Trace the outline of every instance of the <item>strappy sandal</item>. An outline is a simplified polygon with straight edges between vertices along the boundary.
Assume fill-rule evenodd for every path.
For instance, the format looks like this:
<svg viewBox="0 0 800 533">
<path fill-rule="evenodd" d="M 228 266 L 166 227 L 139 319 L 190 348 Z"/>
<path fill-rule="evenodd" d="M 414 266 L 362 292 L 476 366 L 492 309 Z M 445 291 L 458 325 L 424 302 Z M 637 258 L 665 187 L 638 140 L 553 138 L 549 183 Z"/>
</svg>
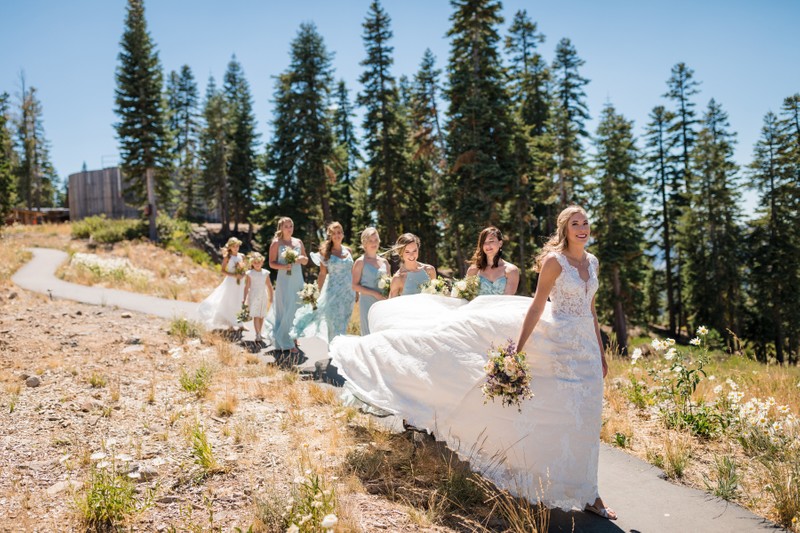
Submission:
<svg viewBox="0 0 800 533">
<path fill-rule="evenodd" d="M 617 520 L 617 516 L 614 510 L 608 507 L 598 508 L 596 506 L 587 504 L 584 510 L 597 515 L 608 520 Z"/>
</svg>

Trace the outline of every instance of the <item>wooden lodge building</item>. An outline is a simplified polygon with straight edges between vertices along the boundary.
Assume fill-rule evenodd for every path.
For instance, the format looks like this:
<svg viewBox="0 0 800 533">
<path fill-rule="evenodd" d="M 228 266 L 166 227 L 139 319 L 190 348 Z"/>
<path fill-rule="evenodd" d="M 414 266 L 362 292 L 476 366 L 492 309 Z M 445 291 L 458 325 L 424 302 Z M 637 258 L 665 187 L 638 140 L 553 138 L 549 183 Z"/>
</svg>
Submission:
<svg viewBox="0 0 800 533">
<path fill-rule="evenodd" d="M 125 184 L 119 167 L 111 167 L 100 170 L 84 171 L 69 175 L 68 188 L 69 218 L 74 221 L 91 216 L 104 214 L 109 218 L 115 219 L 124 218 L 138 218 L 142 215 L 138 208 L 126 203 L 125 198 Z"/>
</svg>

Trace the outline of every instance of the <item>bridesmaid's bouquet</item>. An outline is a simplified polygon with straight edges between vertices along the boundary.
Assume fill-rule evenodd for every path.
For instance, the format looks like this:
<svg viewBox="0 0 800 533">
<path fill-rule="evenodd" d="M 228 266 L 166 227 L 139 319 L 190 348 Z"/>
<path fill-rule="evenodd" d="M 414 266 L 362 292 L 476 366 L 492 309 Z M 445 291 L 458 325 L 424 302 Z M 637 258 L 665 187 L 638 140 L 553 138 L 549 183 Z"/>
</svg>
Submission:
<svg viewBox="0 0 800 533">
<path fill-rule="evenodd" d="M 235 271 L 234 273 L 236 277 L 236 281 L 237 285 L 241 283 L 241 277 L 245 275 L 248 269 L 244 262 L 239 262 L 234 267 Z"/>
<path fill-rule="evenodd" d="M 317 310 L 317 302 L 319 298 L 320 294 L 318 286 L 316 281 L 312 283 L 305 283 L 302 290 L 297 293 L 301 299 L 304 304 L 310 304 L 313 310 Z"/>
<path fill-rule="evenodd" d="M 387 274 L 381 274 L 378 279 L 377 283 L 377 287 L 381 292 L 386 299 L 390 295 L 392 277 Z"/>
<path fill-rule="evenodd" d="M 293 248 L 285 248 L 280 256 L 286 261 L 286 263 L 291 266 L 296 262 L 298 255 Z M 292 270 L 291 268 L 285 272 L 288 276 L 292 276 Z"/>
<path fill-rule="evenodd" d="M 489 358 L 484 367 L 486 374 L 486 383 L 481 387 L 485 398 L 484 404 L 497 397 L 501 398 L 503 406 L 516 405 L 520 413 L 522 401 L 534 397 L 530 387 L 531 379 L 525 353 L 518 351 L 515 343 L 509 339 L 507 345 L 495 348 L 493 344 L 488 353 Z"/>
<path fill-rule="evenodd" d="M 236 318 L 238 323 L 242 323 L 242 324 L 251 320 L 251 315 L 250 317 L 248 306 L 243 303 L 241 310 L 237 313 Z"/>
<path fill-rule="evenodd" d="M 450 296 L 450 289 L 446 280 L 440 276 L 435 279 L 429 280 L 420 285 L 420 292 L 423 294 L 431 294 L 445 296 Z"/>
<path fill-rule="evenodd" d="M 477 276 L 468 276 L 460 280 L 456 280 L 453 284 L 451 294 L 454 298 L 461 298 L 470 301 L 477 297 L 479 293 L 480 285 L 479 280 Z"/>
</svg>

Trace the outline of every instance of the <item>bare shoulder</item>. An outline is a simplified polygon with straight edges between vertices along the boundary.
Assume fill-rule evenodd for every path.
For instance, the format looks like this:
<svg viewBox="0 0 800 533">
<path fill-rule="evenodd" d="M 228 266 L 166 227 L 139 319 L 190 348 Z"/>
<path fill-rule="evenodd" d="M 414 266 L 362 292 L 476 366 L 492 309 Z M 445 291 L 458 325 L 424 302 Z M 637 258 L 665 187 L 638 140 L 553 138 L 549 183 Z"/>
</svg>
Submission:
<svg viewBox="0 0 800 533">
<path fill-rule="evenodd" d="M 432 265 L 424 264 L 423 263 L 423 267 L 427 273 L 431 274 L 432 272 L 435 276 L 436 272 L 436 269 Z"/>
<path fill-rule="evenodd" d="M 505 261 L 505 266 L 504 264 L 506 274 L 519 273 L 519 268 L 515 265 L 509 262 Z"/>
<path fill-rule="evenodd" d="M 479 271 L 477 265 L 473 264 L 472 263 L 467 270 L 466 275 L 469 276 L 473 276 L 478 275 Z"/>
<path fill-rule="evenodd" d="M 544 258 L 542 262 L 541 273 L 544 274 L 557 274 L 561 272 L 562 268 L 557 256 L 555 252 L 552 252 Z"/>
<path fill-rule="evenodd" d="M 354 260 L 354 265 L 364 264 L 364 257 L 363 255 Z"/>
</svg>

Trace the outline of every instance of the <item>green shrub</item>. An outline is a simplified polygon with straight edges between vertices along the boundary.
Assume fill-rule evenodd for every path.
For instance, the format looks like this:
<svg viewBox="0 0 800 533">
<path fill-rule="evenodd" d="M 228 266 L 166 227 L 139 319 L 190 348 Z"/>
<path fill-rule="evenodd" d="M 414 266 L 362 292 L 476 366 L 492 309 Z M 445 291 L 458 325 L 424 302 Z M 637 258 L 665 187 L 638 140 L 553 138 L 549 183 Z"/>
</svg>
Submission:
<svg viewBox="0 0 800 533">
<path fill-rule="evenodd" d="M 85 219 L 72 223 L 72 237 L 80 239 L 91 239 L 96 242 L 106 244 L 111 244 L 127 240 L 131 240 L 145 236 L 146 232 L 146 228 L 145 224 L 142 220 L 132 219 L 109 219 L 104 215 L 86 217 Z"/>
<path fill-rule="evenodd" d="M 182 341 L 188 338 L 197 338 L 201 336 L 203 332 L 203 326 L 198 322 L 189 320 L 181 317 L 173 319 L 168 330 L 168 334 L 176 337 Z"/>
<path fill-rule="evenodd" d="M 182 371 L 179 380 L 181 387 L 186 391 L 195 394 L 198 398 L 202 398 L 208 391 L 212 377 L 212 369 L 205 364 L 201 364 L 193 373 Z"/>
<path fill-rule="evenodd" d="M 115 468 L 92 468 L 88 485 L 84 494 L 77 502 L 78 509 L 83 520 L 89 530 L 102 531 L 112 530 L 119 523 L 135 514 L 142 512 L 152 504 L 153 491 L 148 491 L 142 499 L 137 498 L 135 484 Z"/>
</svg>

